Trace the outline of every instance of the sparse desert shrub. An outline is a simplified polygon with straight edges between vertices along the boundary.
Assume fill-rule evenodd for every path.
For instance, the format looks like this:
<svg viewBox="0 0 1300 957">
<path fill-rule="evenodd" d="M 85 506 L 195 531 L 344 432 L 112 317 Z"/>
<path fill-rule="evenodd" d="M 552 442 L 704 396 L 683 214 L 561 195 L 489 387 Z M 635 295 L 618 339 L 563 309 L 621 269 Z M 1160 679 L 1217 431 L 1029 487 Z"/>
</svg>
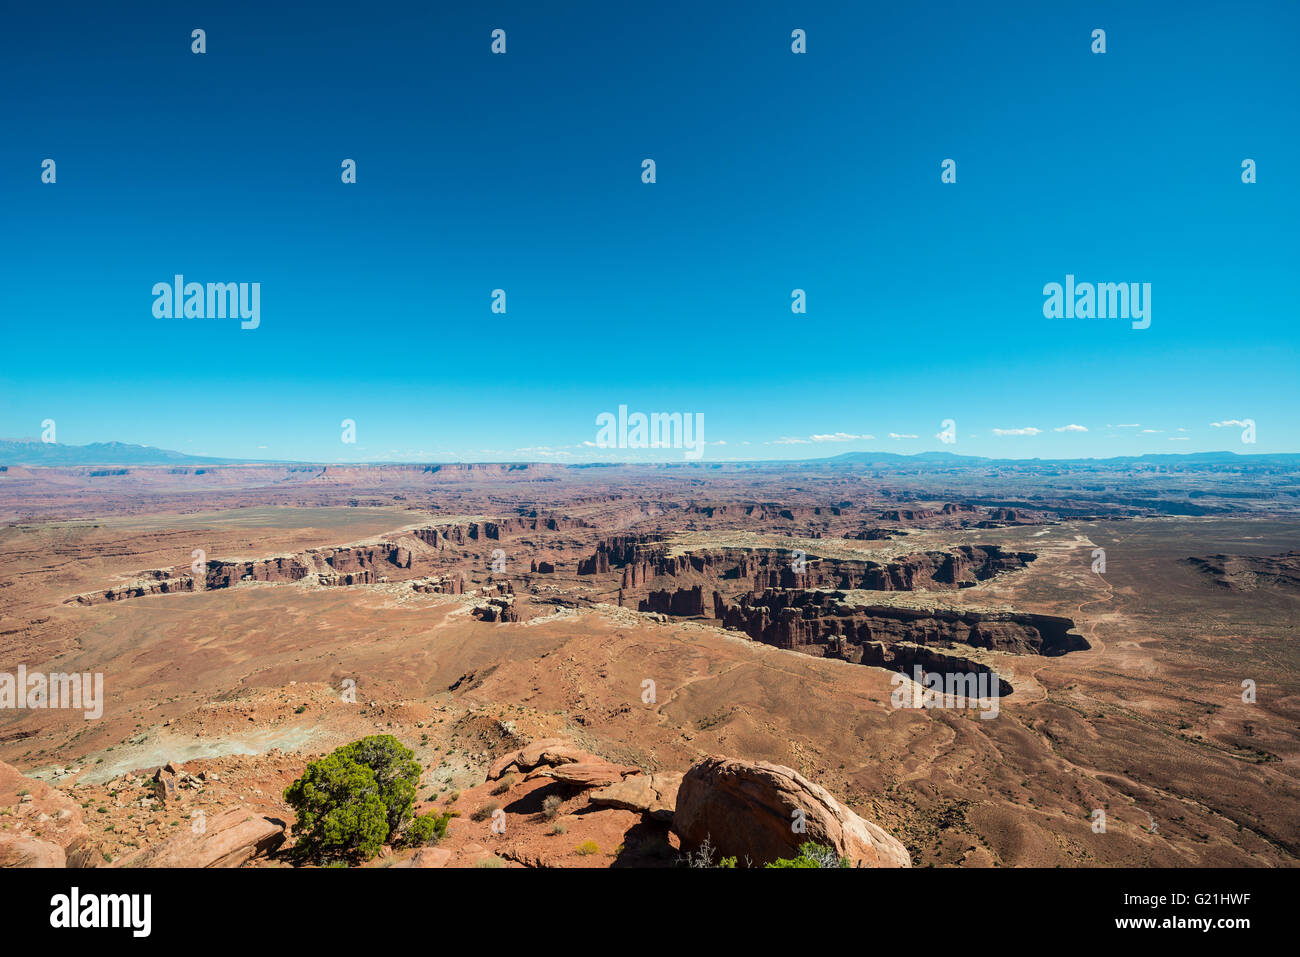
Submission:
<svg viewBox="0 0 1300 957">
<path fill-rule="evenodd" d="M 384 843 L 410 820 L 420 772 L 412 752 L 390 735 L 364 737 L 308 765 L 303 775 L 286 789 L 283 796 L 297 814 L 293 830 L 297 838 L 296 853 L 305 859 L 319 861 L 366 860 L 376 855 Z"/>
<path fill-rule="evenodd" d="M 476 809 L 471 815 L 471 820 L 477 822 L 481 822 L 489 819 L 498 808 L 497 802 L 489 802 Z"/>
<path fill-rule="evenodd" d="M 567 826 L 561 822 L 556 822 L 549 833 L 553 836 L 562 835 L 567 832 Z"/>
<path fill-rule="evenodd" d="M 593 855 L 599 853 L 599 847 L 595 841 L 591 840 L 587 840 L 577 845 L 575 849 L 578 854 L 585 856 Z"/>
<path fill-rule="evenodd" d="M 799 847 L 799 856 L 791 859 L 778 859 L 766 865 L 767 868 L 849 868 L 853 865 L 847 857 L 838 857 L 831 848 L 811 842 L 806 842 Z"/>
<path fill-rule="evenodd" d="M 445 811 L 440 814 L 433 812 L 417 815 L 403 833 L 402 842 L 405 846 L 412 847 L 421 846 L 436 843 L 444 837 L 450 820 L 456 816 L 456 812 Z"/>
<path fill-rule="evenodd" d="M 679 863 L 685 866 L 693 868 L 714 868 L 713 857 L 717 852 L 711 843 L 710 835 L 706 835 L 703 841 L 695 851 L 686 853 L 679 858 Z"/>
<path fill-rule="evenodd" d="M 548 795 L 543 802 L 543 813 L 548 820 L 553 820 L 558 816 L 560 808 L 563 802 L 559 796 L 555 795 Z"/>
<path fill-rule="evenodd" d="M 491 793 L 498 796 L 504 794 L 509 791 L 517 779 L 515 774 L 511 773 L 503 776 L 492 790 Z"/>
</svg>

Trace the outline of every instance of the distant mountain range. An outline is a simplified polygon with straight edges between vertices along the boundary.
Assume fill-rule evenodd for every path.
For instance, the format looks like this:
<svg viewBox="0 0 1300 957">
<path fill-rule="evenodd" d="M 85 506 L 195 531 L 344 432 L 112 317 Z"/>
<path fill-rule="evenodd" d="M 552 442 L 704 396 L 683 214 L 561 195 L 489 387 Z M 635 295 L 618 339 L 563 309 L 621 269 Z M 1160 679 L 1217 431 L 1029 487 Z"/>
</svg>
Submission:
<svg viewBox="0 0 1300 957">
<path fill-rule="evenodd" d="M 890 467 L 927 465 L 937 467 L 973 467 L 995 465 L 1045 467 L 1072 465 L 1122 466 L 1140 464 L 1221 465 L 1238 464 L 1300 466 L 1300 453 L 1241 454 L 1229 451 L 1193 453 L 1164 453 L 1104 458 L 1065 459 L 999 459 L 937 451 L 909 454 L 886 452 L 857 451 L 816 459 L 737 462 L 664 463 L 677 467 L 693 464 L 701 466 L 807 464 Z M 133 466 L 166 465 L 192 466 L 253 464 L 262 465 L 338 464 L 262 459 L 239 459 L 198 456 L 146 446 L 116 442 L 94 443 L 82 446 L 47 443 L 32 439 L 0 440 L 0 466 Z M 626 463 L 571 463 L 571 467 L 627 464 Z M 391 465 L 428 463 L 377 462 L 372 464 Z"/>
<path fill-rule="evenodd" d="M 116 442 L 96 443 L 80 446 L 49 443 L 31 439 L 0 440 L 0 465 L 64 466 L 115 465 L 158 465 L 173 464 L 194 465 L 243 464 L 243 460 L 187 455 L 182 453 L 145 446 Z"/>
</svg>

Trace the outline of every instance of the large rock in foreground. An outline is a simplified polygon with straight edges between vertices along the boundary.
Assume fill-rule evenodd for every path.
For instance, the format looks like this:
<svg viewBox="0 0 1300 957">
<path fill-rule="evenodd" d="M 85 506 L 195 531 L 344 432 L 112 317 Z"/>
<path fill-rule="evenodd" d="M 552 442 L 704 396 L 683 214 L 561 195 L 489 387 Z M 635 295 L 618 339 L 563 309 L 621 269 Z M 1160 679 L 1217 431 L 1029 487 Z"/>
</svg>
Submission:
<svg viewBox="0 0 1300 957">
<path fill-rule="evenodd" d="M 285 841 L 285 824 L 262 816 L 246 808 L 235 807 L 206 818 L 201 828 L 185 827 L 160 844 L 145 848 L 122 859 L 113 866 L 123 867 L 161 867 L 234 868 L 274 850 Z"/>
<path fill-rule="evenodd" d="M 0 830 L 0 867 L 50 867 L 54 868 L 91 866 L 96 862 L 80 807 L 63 792 L 41 781 L 26 777 L 13 767 L 0 761 L 0 806 L 5 812 Z"/>
<path fill-rule="evenodd" d="M 824 789 L 786 766 L 709 756 L 689 769 L 679 787 L 672 826 L 686 850 L 695 850 L 707 839 L 722 857 L 736 856 L 743 867 L 746 859 L 755 867 L 780 858 L 797 858 L 799 845 L 809 841 L 829 847 L 859 867 L 911 867 L 910 857 L 905 847 L 887 832 L 844 807 Z M 802 833 L 792 826 L 802 817 Z"/>
</svg>

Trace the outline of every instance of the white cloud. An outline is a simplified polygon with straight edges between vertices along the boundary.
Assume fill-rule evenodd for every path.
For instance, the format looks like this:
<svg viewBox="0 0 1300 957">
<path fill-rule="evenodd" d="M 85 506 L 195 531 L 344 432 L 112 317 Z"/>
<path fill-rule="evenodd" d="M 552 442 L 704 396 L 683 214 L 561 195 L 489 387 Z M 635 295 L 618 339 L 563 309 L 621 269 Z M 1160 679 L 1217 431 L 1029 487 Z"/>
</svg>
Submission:
<svg viewBox="0 0 1300 957">
<path fill-rule="evenodd" d="M 518 448 L 513 451 L 516 453 L 533 454 L 545 456 L 569 456 L 572 454 L 562 448 L 553 448 L 545 446 L 532 447 Z"/>
<path fill-rule="evenodd" d="M 867 440 L 872 440 L 874 436 L 865 434 L 861 435 L 839 432 L 827 434 L 814 434 L 809 438 L 814 442 L 841 442 Z"/>
<path fill-rule="evenodd" d="M 803 444 L 811 444 L 809 440 L 801 438 L 787 436 L 768 442 L 763 443 L 766 444 L 776 444 L 780 445 Z"/>
<path fill-rule="evenodd" d="M 1228 427 L 1247 428 L 1247 423 L 1243 421 L 1233 419 L 1219 422 L 1214 422 L 1210 425 L 1217 428 Z"/>
<path fill-rule="evenodd" d="M 1186 436 L 1172 436 L 1167 440 L 1172 441 L 1190 441 L 1190 437 Z"/>
<path fill-rule="evenodd" d="M 1118 428 L 1141 428 L 1140 424 L 1120 424 L 1114 427 Z"/>
<path fill-rule="evenodd" d="M 1054 428 L 1054 432 L 1088 432 L 1087 428 L 1081 425 L 1073 424 Z"/>
<path fill-rule="evenodd" d="M 1041 430 L 1034 427 L 1027 427 L 1016 429 L 1003 429 L 995 428 L 992 430 L 995 435 L 1002 436 L 1031 436 L 1041 434 Z"/>
<path fill-rule="evenodd" d="M 1164 430 L 1150 429 L 1143 429 L 1140 434 L 1162 434 Z"/>
<path fill-rule="evenodd" d="M 889 437 L 896 440 L 907 439 L 916 439 L 920 437 L 915 434 L 901 434 L 890 432 Z"/>
</svg>

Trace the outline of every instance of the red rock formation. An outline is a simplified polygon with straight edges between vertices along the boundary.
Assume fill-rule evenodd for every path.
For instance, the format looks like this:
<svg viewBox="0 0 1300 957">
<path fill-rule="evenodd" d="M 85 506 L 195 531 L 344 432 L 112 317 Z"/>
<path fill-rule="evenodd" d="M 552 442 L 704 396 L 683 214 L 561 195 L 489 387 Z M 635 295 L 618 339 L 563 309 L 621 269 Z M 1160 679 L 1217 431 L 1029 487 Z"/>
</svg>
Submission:
<svg viewBox="0 0 1300 957">
<path fill-rule="evenodd" d="M 712 615 L 713 609 L 713 601 L 706 604 L 702 586 L 698 585 L 688 588 L 680 588 L 672 592 L 666 590 L 650 592 L 648 596 L 639 603 L 638 610 L 645 612 L 654 612 L 686 617 Z"/>
<path fill-rule="evenodd" d="M 846 539 L 870 541 L 887 540 L 897 536 L 899 532 L 893 529 L 872 527 L 851 533 L 849 532 L 844 533 L 842 537 Z"/>
<path fill-rule="evenodd" d="M 181 828 L 161 843 L 142 849 L 115 862 L 114 867 L 168 867 L 235 868 L 277 849 L 285 841 L 285 824 L 237 806 L 206 817 L 201 831 L 188 827 Z"/>
<path fill-rule="evenodd" d="M 1255 556 L 1218 554 L 1210 556 L 1188 558 L 1187 562 L 1209 577 L 1218 586 L 1236 592 L 1254 591 L 1262 585 L 1293 590 L 1300 589 L 1300 551 L 1293 550 L 1270 556 Z"/>
<path fill-rule="evenodd" d="M 431 578 L 412 582 L 411 586 L 412 590 L 420 593 L 443 594 L 463 594 L 465 590 L 465 579 L 463 574 L 456 574 L 447 576 Z"/>
<path fill-rule="evenodd" d="M 476 605 L 472 610 L 472 614 L 481 621 L 488 622 L 517 622 L 521 620 L 519 614 L 515 609 L 512 598 L 495 597 L 482 604 Z"/>
<path fill-rule="evenodd" d="M 6 810 L 4 827 L 0 829 L 0 867 L 77 867 L 92 866 L 97 862 L 80 806 L 65 793 L 41 781 L 27 777 L 10 765 L 0 762 L 0 806 Z"/>
<path fill-rule="evenodd" d="M 1004 552 L 999 546 L 959 546 L 950 551 L 917 552 L 886 563 L 807 557 L 796 563 L 791 551 L 728 549 L 692 552 L 678 555 L 659 554 L 647 562 L 626 566 L 621 587 L 632 590 L 654 576 L 677 576 L 691 572 L 715 578 L 749 580 L 754 591 L 770 588 L 805 589 L 819 587 L 894 591 L 913 590 L 921 587 L 956 586 L 987 580 L 999 574 L 1020 569 L 1038 557 L 1030 552 Z"/>
<path fill-rule="evenodd" d="M 73 602 L 83 605 L 91 605 L 153 595 L 168 594 L 183 592 L 192 592 L 194 588 L 194 579 L 187 577 L 174 579 L 148 580 L 135 581 L 128 584 L 107 589 L 103 592 L 84 594 L 67 599 L 65 603 Z"/>
<path fill-rule="evenodd" d="M 911 867 L 909 851 L 887 832 L 842 805 L 824 789 L 786 766 L 709 756 L 689 769 L 679 785 L 672 826 L 688 853 L 708 842 L 721 857 L 736 857 L 740 866 L 761 866 L 780 858 L 797 858 L 800 845 L 808 841 L 831 849 L 837 857 L 847 858 L 858 867 Z M 795 820 L 803 822 L 802 830 L 791 826 Z"/>
<path fill-rule="evenodd" d="M 884 511 L 877 517 L 881 520 L 898 521 L 897 522 L 922 520 L 935 517 L 937 513 L 930 509 L 895 509 Z"/>
<path fill-rule="evenodd" d="M 913 642 L 919 644 L 961 644 L 1020 654 L 1058 655 L 1090 647 L 1083 637 L 1070 631 L 1074 624 L 1069 618 L 1023 613 L 993 613 L 932 610 L 846 604 L 844 593 L 770 589 L 758 595 L 742 595 L 737 602 L 722 607 L 715 598 L 715 614 L 726 628 L 744 632 L 755 640 L 787 649 L 826 645 Z"/>
</svg>

